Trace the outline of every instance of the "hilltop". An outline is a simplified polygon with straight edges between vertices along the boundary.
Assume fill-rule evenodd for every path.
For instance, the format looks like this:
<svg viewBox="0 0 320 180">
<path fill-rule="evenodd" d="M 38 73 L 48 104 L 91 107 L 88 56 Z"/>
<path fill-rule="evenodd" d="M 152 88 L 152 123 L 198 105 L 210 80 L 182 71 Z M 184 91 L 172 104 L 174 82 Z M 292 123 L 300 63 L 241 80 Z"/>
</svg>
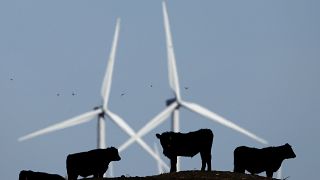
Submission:
<svg viewBox="0 0 320 180">
<path fill-rule="evenodd" d="M 146 180 L 167 180 L 165 179 L 180 180 L 180 179 L 187 180 L 195 179 L 206 180 L 208 179 L 213 180 L 267 180 L 271 178 L 262 177 L 262 176 L 246 174 L 236 173 L 225 171 L 213 171 L 209 172 L 199 171 L 180 171 L 182 172 L 170 173 L 166 173 L 158 175 L 142 177 L 137 177 L 139 176 L 133 177 L 128 177 L 124 176 L 112 178 L 103 178 L 106 180 L 127 180 L 125 179 L 132 180 L 141 180 L 139 179 Z M 96 180 L 93 178 L 86 178 L 82 180 Z"/>
</svg>

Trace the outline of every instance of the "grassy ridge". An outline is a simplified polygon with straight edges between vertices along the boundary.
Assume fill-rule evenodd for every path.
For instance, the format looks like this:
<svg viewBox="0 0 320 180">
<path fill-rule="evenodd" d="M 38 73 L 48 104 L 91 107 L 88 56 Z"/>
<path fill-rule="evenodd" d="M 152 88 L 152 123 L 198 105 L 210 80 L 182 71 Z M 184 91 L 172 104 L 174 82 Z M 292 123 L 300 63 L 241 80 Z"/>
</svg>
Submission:
<svg viewBox="0 0 320 180">
<path fill-rule="evenodd" d="M 262 176 L 246 174 L 236 173 L 225 171 L 213 171 L 209 172 L 201 171 L 180 171 L 182 172 L 170 173 L 166 173 L 158 175 L 142 177 L 137 177 L 139 176 L 133 177 L 127 177 L 123 176 L 114 178 L 104 178 L 104 180 L 127 180 L 125 179 L 134 180 L 142 179 L 145 180 L 165 180 L 169 179 L 174 180 L 181 180 L 179 179 L 188 180 L 194 179 L 207 180 L 258 180 L 270 180 L 270 178 L 262 177 Z M 97 180 L 99 179 L 90 178 L 86 178 L 82 180 Z"/>
</svg>

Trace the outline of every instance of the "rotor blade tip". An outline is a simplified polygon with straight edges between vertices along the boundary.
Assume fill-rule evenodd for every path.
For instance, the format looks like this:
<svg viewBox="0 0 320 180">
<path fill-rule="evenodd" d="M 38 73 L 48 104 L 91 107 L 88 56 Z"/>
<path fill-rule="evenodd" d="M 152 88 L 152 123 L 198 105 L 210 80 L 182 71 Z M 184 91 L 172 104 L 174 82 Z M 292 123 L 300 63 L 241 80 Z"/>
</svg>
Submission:
<svg viewBox="0 0 320 180">
<path fill-rule="evenodd" d="M 19 139 L 18 137 L 18 142 L 21 142 L 26 140 L 26 138 L 24 137 L 20 137 Z"/>
</svg>

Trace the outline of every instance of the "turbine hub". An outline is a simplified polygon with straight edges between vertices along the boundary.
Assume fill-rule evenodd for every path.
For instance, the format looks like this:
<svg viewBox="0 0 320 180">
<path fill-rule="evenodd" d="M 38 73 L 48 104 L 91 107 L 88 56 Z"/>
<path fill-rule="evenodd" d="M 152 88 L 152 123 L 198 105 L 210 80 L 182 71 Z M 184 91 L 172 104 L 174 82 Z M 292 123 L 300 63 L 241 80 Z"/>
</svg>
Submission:
<svg viewBox="0 0 320 180">
<path fill-rule="evenodd" d="M 166 106 L 170 106 L 172 103 L 177 102 L 177 98 L 175 97 L 176 98 L 171 98 L 167 100 L 166 101 Z M 178 106 L 175 108 L 178 109 L 180 108 L 180 105 L 178 102 Z"/>
<path fill-rule="evenodd" d="M 98 106 L 94 107 L 94 111 L 95 110 L 101 109 L 103 111 L 99 114 L 98 115 L 98 116 L 104 118 L 105 114 L 105 112 L 103 108 L 103 106 Z"/>
</svg>

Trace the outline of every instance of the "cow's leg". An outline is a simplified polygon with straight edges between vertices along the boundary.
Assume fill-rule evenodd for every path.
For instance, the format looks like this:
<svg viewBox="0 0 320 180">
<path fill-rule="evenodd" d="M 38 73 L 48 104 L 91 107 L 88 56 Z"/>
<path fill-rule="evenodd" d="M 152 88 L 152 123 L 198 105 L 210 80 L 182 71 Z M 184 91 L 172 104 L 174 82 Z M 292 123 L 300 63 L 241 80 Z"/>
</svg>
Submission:
<svg viewBox="0 0 320 180">
<path fill-rule="evenodd" d="M 202 165 L 201 170 L 204 171 L 207 164 L 207 170 L 210 171 L 211 171 L 211 154 L 210 150 L 209 152 L 207 152 L 203 151 L 205 152 L 200 152 L 201 157 L 202 161 Z"/>
<path fill-rule="evenodd" d="M 103 176 L 103 172 L 102 174 L 99 172 L 98 172 L 92 176 L 94 176 L 94 178 L 102 178 Z"/>
<path fill-rule="evenodd" d="M 234 168 L 233 172 L 241 173 L 245 173 L 245 168 L 242 168 L 238 165 L 234 164 Z"/>
<path fill-rule="evenodd" d="M 273 171 L 271 170 L 267 170 L 266 173 L 267 177 L 272 178 L 273 174 Z"/>
<path fill-rule="evenodd" d="M 104 172 L 100 172 L 98 175 L 99 178 L 103 178 Z"/>
<path fill-rule="evenodd" d="M 212 158 L 210 152 L 207 156 L 207 160 L 206 158 L 207 162 L 207 171 L 211 171 L 212 170 L 211 165 Z"/>
<path fill-rule="evenodd" d="M 241 173 L 245 173 L 245 169 L 246 165 L 243 163 L 246 161 L 241 158 L 238 157 L 240 156 L 234 155 L 234 168 L 233 172 Z"/>
<path fill-rule="evenodd" d="M 170 160 L 171 165 L 170 172 L 176 172 L 177 171 L 176 167 L 177 161 L 177 156 L 173 156 L 175 157 L 171 157 Z"/>
<path fill-rule="evenodd" d="M 68 174 L 68 180 L 77 180 L 78 175 L 72 174 Z"/>
<path fill-rule="evenodd" d="M 235 166 L 234 168 L 234 172 L 241 173 L 245 173 L 245 169 L 243 168 L 242 168 Z"/>
</svg>

